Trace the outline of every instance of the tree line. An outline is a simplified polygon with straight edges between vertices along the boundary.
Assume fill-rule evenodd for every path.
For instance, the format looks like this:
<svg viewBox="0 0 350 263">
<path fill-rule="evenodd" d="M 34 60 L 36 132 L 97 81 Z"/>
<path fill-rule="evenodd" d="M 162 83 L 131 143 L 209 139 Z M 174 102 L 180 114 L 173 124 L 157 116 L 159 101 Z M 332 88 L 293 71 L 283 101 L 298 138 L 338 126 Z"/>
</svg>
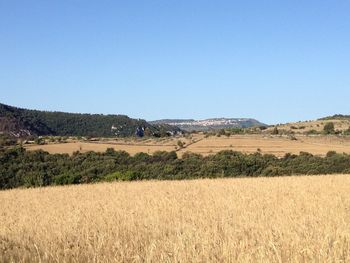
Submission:
<svg viewBox="0 0 350 263">
<path fill-rule="evenodd" d="M 72 155 L 64 154 L 50 154 L 41 150 L 37 151 L 27 151 L 21 147 L 0 149 L 0 189 L 6 189 L 20 187 L 34 187 L 54 185 L 76 184 L 118 180 L 146 180 L 150 179 L 169 180 L 204 178 L 239 177 L 277 176 L 288 175 L 310 175 L 344 173 L 350 173 L 350 155 L 330 152 L 324 157 L 319 157 L 302 151 L 299 155 L 287 154 L 282 158 L 278 158 L 273 155 L 257 153 L 251 154 L 245 154 L 234 151 L 222 151 L 214 155 L 204 156 L 193 153 L 185 153 L 180 159 L 175 152 L 157 152 L 152 155 L 145 153 L 139 153 L 131 157 L 127 152 L 108 149 L 104 153 L 90 152 L 84 153 L 76 152 Z"/>
</svg>

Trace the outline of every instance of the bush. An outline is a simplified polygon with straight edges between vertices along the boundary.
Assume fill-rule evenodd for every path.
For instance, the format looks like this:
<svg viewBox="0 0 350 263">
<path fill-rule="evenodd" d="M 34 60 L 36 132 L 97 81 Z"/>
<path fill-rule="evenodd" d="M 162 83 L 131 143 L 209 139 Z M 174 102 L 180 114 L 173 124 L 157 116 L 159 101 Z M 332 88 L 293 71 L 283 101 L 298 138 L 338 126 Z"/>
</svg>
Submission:
<svg viewBox="0 0 350 263">
<path fill-rule="evenodd" d="M 178 139 L 177 144 L 180 148 L 180 149 L 184 147 L 185 143 L 180 140 L 179 141 Z"/>
<path fill-rule="evenodd" d="M 278 135 L 279 133 L 279 131 L 277 127 L 274 127 L 273 131 L 272 132 L 273 135 Z"/>
<path fill-rule="evenodd" d="M 114 173 L 106 175 L 104 178 L 105 181 L 109 182 L 118 180 L 123 177 L 121 173 L 122 172 L 114 172 Z"/>
<path fill-rule="evenodd" d="M 79 183 L 79 176 L 76 176 L 72 174 L 67 173 L 55 177 L 54 180 L 54 184 L 57 185 L 64 185 L 75 184 Z"/>
<path fill-rule="evenodd" d="M 125 181 L 131 181 L 133 180 L 142 179 L 139 173 L 138 173 L 134 171 L 126 171 L 126 172 L 118 174 L 118 180 Z"/>
<path fill-rule="evenodd" d="M 38 145 L 44 145 L 45 144 L 45 140 L 42 138 L 38 137 L 35 139 L 35 143 Z"/>
<path fill-rule="evenodd" d="M 337 153 L 334 151 L 328 151 L 326 155 L 326 157 L 330 158 L 331 157 L 335 156 Z"/>
<path fill-rule="evenodd" d="M 350 127 L 342 133 L 344 134 L 342 135 L 347 135 L 345 136 L 350 135 Z"/>
<path fill-rule="evenodd" d="M 334 124 L 333 122 L 329 122 L 324 125 L 324 129 L 323 130 L 325 134 L 334 134 L 335 132 Z"/>
<path fill-rule="evenodd" d="M 264 176 L 278 176 L 285 175 L 289 174 L 282 168 L 277 166 L 273 166 L 271 165 L 269 166 L 262 171 L 261 175 Z"/>
<path fill-rule="evenodd" d="M 218 133 L 218 134 L 222 136 L 225 135 L 226 135 L 226 133 L 225 129 L 220 129 Z"/>
</svg>

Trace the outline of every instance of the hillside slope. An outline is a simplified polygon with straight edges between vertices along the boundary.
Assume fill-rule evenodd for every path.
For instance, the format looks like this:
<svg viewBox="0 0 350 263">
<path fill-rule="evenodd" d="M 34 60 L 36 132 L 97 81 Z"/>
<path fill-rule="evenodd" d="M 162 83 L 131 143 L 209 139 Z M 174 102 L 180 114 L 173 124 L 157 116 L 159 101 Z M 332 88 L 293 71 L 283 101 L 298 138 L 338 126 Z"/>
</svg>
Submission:
<svg viewBox="0 0 350 263">
<path fill-rule="evenodd" d="M 313 134 L 322 133 L 326 124 L 329 123 L 333 123 L 335 131 L 339 134 L 344 133 L 348 134 L 350 131 L 350 116 L 348 117 L 345 115 L 335 115 L 333 116 L 321 118 L 317 120 L 301 121 L 282 124 L 278 124 L 270 127 L 264 132 L 268 133 L 271 132 L 276 126 L 280 132 L 292 133 L 299 134 Z"/>
<path fill-rule="evenodd" d="M 170 132 L 178 131 L 179 129 L 176 127 L 161 125 L 152 125 L 145 121 L 140 119 L 136 120 L 124 115 L 81 114 L 77 113 L 53 112 L 25 109 L 9 106 L 4 104 L 0 104 L 0 133 L 7 134 L 15 137 L 34 136 L 52 135 L 57 136 L 94 136 L 98 137 L 121 136 L 131 136 L 135 134 L 136 130 L 140 127 L 147 129 L 154 135 L 159 134 L 164 130 Z"/>
</svg>

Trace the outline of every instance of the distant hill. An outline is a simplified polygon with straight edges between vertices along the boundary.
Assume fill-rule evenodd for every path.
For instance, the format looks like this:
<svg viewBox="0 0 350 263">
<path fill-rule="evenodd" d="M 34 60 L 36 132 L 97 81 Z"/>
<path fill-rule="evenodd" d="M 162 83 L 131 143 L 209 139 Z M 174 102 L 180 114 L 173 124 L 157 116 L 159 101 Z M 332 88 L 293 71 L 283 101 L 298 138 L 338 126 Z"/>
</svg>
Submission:
<svg viewBox="0 0 350 263">
<path fill-rule="evenodd" d="M 345 132 L 346 134 L 350 132 L 350 115 L 346 115 L 336 114 L 336 115 L 325 117 L 315 120 L 311 120 L 294 122 L 274 125 L 269 127 L 265 132 L 270 133 L 276 126 L 279 131 L 288 133 L 303 134 L 323 134 L 324 127 L 327 123 L 332 122 L 336 131 L 340 134 Z"/>
<path fill-rule="evenodd" d="M 334 114 L 336 115 L 330 116 L 325 117 L 323 118 L 318 119 L 320 120 L 350 120 L 350 115 Z"/>
<path fill-rule="evenodd" d="M 99 137 L 122 136 L 133 136 L 139 128 L 146 129 L 152 135 L 159 136 L 167 133 L 171 134 L 181 130 L 179 128 L 167 125 L 160 125 L 152 124 L 140 119 L 133 119 L 123 115 L 82 114 L 75 113 L 55 112 L 23 109 L 6 105 L 0 103 L 0 133 L 9 135 L 13 137 L 44 136 L 42 135 L 65 136 L 86 136 Z"/>
<path fill-rule="evenodd" d="M 226 128 L 246 128 L 258 126 L 266 126 L 266 125 L 254 119 L 246 118 L 213 118 L 211 119 L 200 120 L 188 119 L 167 119 L 152 121 L 149 123 L 154 124 L 165 124 L 174 126 L 178 127 L 183 130 L 190 131 L 201 131 L 216 130 Z"/>
</svg>

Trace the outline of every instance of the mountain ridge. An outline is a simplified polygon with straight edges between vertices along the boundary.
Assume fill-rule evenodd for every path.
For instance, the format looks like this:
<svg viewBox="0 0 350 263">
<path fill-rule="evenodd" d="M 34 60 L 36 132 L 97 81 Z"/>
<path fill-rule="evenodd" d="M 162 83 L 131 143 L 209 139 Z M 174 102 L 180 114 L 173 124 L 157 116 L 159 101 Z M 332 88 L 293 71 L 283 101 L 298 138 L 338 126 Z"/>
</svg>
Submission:
<svg viewBox="0 0 350 263">
<path fill-rule="evenodd" d="M 210 118 L 201 120 L 189 119 L 163 119 L 154 121 L 150 121 L 151 124 L 165 124 L 174 126 L 178 127 L 183 130 L 188 131 L 202 131 L 215 130 L 229 128 L 248 128 L 258 126 L 267 126 L 267 125 L 255 119 L 251 118 L 228 118 L 222 117 L 220 118 Z"/>
</svg>

